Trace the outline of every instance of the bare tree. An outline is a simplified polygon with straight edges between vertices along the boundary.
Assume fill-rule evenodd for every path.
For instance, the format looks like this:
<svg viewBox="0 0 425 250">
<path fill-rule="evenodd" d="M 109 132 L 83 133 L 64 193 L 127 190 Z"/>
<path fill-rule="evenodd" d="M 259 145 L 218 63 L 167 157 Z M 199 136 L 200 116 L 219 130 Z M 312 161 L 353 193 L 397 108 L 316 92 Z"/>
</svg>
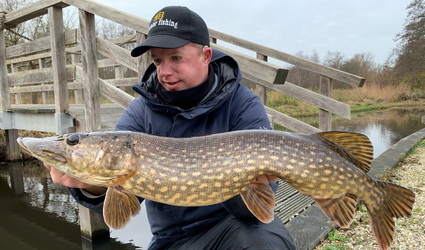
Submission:
<svg viewBox="0 0 425 250">
<path fill-rule="evenodd" d="M 402 32 L 396 36 L 399 43 L 395 52 L 394 75 L 399 79 L 408 82 L 415 88 L 425 89 L 425 0 L 413 0 L 407 7 L 407 14 L 406 23 Z"/>
</svg>

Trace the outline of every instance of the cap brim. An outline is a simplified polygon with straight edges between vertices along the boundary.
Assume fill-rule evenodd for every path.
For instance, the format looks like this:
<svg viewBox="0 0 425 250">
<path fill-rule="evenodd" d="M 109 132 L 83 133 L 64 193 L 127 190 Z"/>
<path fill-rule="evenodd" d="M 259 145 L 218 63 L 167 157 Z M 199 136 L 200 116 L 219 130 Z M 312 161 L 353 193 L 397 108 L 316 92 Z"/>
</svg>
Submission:
<svg viewBox="0 0 425 250">
<path fill-rule="evenodd" d="M 157 35 L 149 37 L 134 48 L 131 52 L 131 56 L 136 57 L 141 55 L 147 51 L 152 47 L 163 48 L 176 48 L 181 47 L 189 43 L 190 41 L 188 40 L 173 36 L 167 35 Z"/>
</svg>

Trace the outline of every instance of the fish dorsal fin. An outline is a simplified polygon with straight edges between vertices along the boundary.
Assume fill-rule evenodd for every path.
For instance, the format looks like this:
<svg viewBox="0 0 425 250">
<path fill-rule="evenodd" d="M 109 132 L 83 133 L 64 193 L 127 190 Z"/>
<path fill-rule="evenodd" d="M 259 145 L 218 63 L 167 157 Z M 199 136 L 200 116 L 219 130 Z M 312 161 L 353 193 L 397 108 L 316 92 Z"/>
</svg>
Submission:
<svg viewBox="0 0 425 250">
<path fill-rule="evenodd" d="M 373 146 L 370 140 L 366 135 L 358 133 L 348 132 L 330 131 L 328 132 L 323 132 L 315 134 L 327 140 L 332 142 L 343 149 L 344 149 L 344 152 L 333 147 L 333 149 L 344 157 L 347 158 L 359 168 L 368 173 L 371 163 L 373 159 Z"/>
<path fill-rule="evenodd" d="M 264 223 L 268 223 L 272 222 L 274 218 L 275 198 L 274 193 L 270 186 L 266 184 L 256 181 L 249 184 L 242 189 L 240 193 L 243 200 L 252 214 L 260 221 Z"/>
<path fill-rule="evenodd" d="M 316 202 L 322 210 L 328 217 L 332 221 L 342 228 L 347 229 L 352 222 L 355 214 L 357 203 L 357 197 L 351 194 L 347 194 L 335 199 L 316 199 Z"/>
<path fill-rule="evenodd" d="M 140 203 L 136 196 L 130 193 L 126 192 L 120 187 L 109 187 L 107 191 L 103 208 L 104 222 L 110 227 L 114 229 L 121 229 L 130 222 L 131 217 L 137 215 L 141 208 Z"/>
</svg>

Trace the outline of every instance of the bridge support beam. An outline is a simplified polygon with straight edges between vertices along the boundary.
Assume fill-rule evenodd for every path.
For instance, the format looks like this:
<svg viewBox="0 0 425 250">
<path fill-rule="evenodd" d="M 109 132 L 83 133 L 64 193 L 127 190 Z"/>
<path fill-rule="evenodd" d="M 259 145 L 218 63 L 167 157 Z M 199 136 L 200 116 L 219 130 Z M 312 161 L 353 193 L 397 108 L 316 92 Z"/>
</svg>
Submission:
<svg viewBox="0 0 425 250">
<path fill-rule="evenodd" d="M 14 129 L 7 129 L 9 130 L 5 130 L 6 146 L 6 160 L 9 161 L 15 161 L 20 159 L 22 157 L 21 156 L 18 144 L 17 143 L 18 134 L 18 130 Z"/>
</svg>

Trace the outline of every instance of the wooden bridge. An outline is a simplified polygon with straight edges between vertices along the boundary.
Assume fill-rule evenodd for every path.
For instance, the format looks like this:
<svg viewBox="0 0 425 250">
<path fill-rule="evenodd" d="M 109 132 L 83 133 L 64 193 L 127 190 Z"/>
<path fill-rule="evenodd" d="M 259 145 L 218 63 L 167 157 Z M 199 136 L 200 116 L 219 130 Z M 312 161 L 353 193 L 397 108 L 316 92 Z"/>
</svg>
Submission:
<svg viewBox="0 0 425 250">
<path fill-rule="evenodd" d="M 149 53 L 138 58 L 131 58 L 128 48 L 146 39 L 149 21 L 89 0 L 40 0 L 31 5 L 9 13 L 0 12 L 0 128 L 6 131 L 7 153 L 9 161 L 21 157 L 15 141 L 19 130 L 30 130 L 52 132 L 59 134 L 77 131 L 111 130 L 121 113 L 134 98 L 134 93 L 122 91 L 139 82 L 139 78 L 150 63 Z M 350 119 L 350 106 L 331 98 L 333 82 L 337 81 L 360 88 L 364 83 L 364 78 L 347 73 L 216 31 L 209 29 L 212 47 L 226 52 L 237 60 L 243 73 L 243 83 L 253 87 L 265 105 L 267 101 L 268 90 L 278 91 L 320 108 L 319 127 L 314 127 L 266 106 L 266 110 L 274 122 L 293 131 L 309 133 L 331 129 L 332 114 Z M 284 222 L 300 249 L 312 249 L 333 227 L 315 205 L 312 199 L 305 197 L 284 183 L 278 191 L 276 212 Z M 44 14 L 48 14 L 50 36 L 12 46 L 5 47 L 5 32 L 26 21 Z M 269 57 L 320 75 L 320 89 L 318 93 L 295 85 L 286 81 L 288 70 L 267 62 Z M 104 40 L 96 37 L 95 15 L 135 30 L 135 35 L 111 40 Z M 79 8 L 79 28 L 75 30 L 63 30 L 63 9 L 68 7 Z M 255 52 L 255 57 L 236 52 L 219 45 L 221 41 Z M 102 68 L 113 68 L 116 76 L 111 79 L 101 79 L 97 70 Z M 26 67 L 30 63 L 36 67 L 30 68 Z M 83 211 L 82 216 L 88 211 Z"/>
</svg>

